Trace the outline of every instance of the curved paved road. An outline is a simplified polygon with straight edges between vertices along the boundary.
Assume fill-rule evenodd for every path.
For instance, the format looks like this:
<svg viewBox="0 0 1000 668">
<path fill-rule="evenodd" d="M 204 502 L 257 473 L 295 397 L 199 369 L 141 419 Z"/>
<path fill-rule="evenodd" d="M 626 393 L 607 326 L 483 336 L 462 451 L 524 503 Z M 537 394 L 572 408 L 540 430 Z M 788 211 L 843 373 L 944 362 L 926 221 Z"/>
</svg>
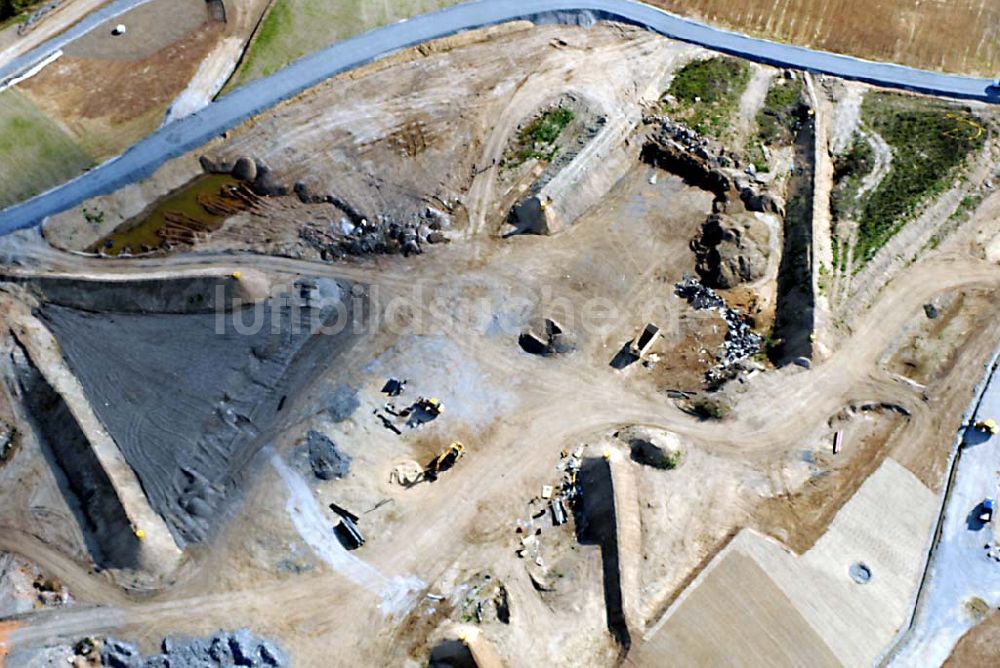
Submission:
<svg viewBox="0 0 1000 668">
<path fill-rule="evenodd" d="M 271 76 L 246 85 L 196 113 L 166 125 L 119 156 L 61 186 L 0 212 L 0 235 L 38 224 L 42 219 L 97 195 L 106 193 L 148 176 L 166 161 L 196 148 L 215 136 L 270 107 L 338 73 L 363 65 L 391 52 L 468 29 L 519 19 L 589 25 L 596 20 L 613 20 L 643 26 L 664 36 L 778 66 L 799 68 L 882 85 L 956 98 L 1000 101 L 988 93 L 989 80 L 942 74 L 844 56 L 748 37 L 668 14 L 653 7 L 625 0 L 478 0 L 400 22 L 339 42 L 299 60 Z"/>
</svg>

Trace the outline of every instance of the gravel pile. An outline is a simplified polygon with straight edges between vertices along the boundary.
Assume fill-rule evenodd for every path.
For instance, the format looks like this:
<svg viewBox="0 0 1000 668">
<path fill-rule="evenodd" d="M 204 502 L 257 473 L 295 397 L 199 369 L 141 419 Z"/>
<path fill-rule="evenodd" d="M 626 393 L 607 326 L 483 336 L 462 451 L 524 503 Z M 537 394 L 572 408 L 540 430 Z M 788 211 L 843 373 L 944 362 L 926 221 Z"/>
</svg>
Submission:
<svg viewBox="0 0 1000 668">
<path fill-rule="evenodd" d="M 448 238 L 441 230 L 451 224 L 446 215 L 428 206 L 415 220 L 400 223 L 380 214 L 374 221 L 363 218 L 345 217 L 338 222 L 325 225 L 320 223 L 308 223 L 301 228 L 299 235 L 301 239 L 318 250 L 324 260 L 333 260 L 351 256 L 360 256 L 401 254 L 407 256 L 422 253 L 424 244 L 448 243 Z"/>
<path fill-rule="evenodd" d="M 334 442 L 318 431 L 310 430 L 307 435 L 307 442 L 310 466 L 315 476 L 320 479 L 324 480 L 341 479 L 349 473 L 352 460 L 351 456 L 340 451 Z"/>
<path fill-rule="evenodd" d="M 144 657 L 135 646 L 109 637 L 105 640 L 101 653 L 102 665 L 112 668 L 187 668 L 216 666 L 223 667 L 284 667 L 290 665 L 283 652 L 271 642 L 257 637 L 247 629 L 241 629 L 234 632 L 219 632 L 208 638 L 167 637 L 163 642 L 160 654 Z"/>
</svg>

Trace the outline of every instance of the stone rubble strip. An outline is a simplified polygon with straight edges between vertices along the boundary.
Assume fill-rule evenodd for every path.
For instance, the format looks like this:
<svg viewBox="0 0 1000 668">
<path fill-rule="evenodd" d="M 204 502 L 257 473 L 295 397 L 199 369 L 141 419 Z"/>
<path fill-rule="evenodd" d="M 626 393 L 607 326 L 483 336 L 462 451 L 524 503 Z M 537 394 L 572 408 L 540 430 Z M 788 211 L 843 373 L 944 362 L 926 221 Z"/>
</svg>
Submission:
<svg viewBox="0 0 1000 668">
<path fill-rule="evenodd" d="M 711 310 L 720 313 L 727 326 L 727 333 L 723 344 L 716 356 L 717 365 L 706 373 L 706 379 L 710 385 L 718 385 L 734 377 L 743 367 L 743 362 L 761 351 L 763 344 L 762 337 L 752 331 L 744 316 L 726 304 L 725 300 L 712 289 L 703 285 L 697 279 L 686 275 L 683 280 L 675 285 L 675 294 L 684 299 L 696 310 Z"/>
<path fill-rule="evenodd" d="M 234 632 L 219 632 L 207 638 L 168 637 L 163 641 L 161 654 L 144 657 L 134 645 L 110 637 L 105 639 L 101 652 L 102 665 L 112 668 L 164 668 L 205 666 L 236 667 L 268 667 L 283 668 L 290 665 L 283 651 L 272 643 L 256 636 L 244 627 Z"/>
</svg>

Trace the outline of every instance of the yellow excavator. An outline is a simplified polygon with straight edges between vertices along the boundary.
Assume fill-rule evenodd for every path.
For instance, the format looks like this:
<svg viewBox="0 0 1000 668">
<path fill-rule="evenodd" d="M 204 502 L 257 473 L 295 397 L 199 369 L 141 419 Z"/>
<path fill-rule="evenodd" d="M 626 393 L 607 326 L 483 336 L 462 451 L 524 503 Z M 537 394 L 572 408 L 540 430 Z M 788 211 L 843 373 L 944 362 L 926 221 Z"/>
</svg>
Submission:
<svg viewBox="0 0 1000 668">
<path fill-rule="evenodd" d="M 980 432 L 992 436 L 998 435 L 998 425 L 995 419 L 989 418 L 991 419 L 981 420 L 974 424 L 974 428 Z"/>
<path fill-rule="evenodd" d="M 435 481 L 440 473 L 444 472 L 452 468 L 465 454 L 465 447 L 460 441 L 453 442 L 425 466 L 423 472 L 423 478 L 429 482 Z"/>
</svg>

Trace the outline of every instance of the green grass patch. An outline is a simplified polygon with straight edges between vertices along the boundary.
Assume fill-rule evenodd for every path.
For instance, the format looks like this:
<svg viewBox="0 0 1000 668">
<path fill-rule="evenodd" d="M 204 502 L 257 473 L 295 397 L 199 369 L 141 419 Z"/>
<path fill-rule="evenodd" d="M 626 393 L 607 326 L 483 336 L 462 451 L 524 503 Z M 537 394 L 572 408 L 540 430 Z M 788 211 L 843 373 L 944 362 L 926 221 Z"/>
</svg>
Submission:
<svg viewBox="0 0 1000 668">
<path fill-rule="evenodd" d="M 12 88 L 0 93 L 0 206 L 7 206 L 26 199 L 79 175 L 82 170 L 93 165 L 93 159 L 53 122 L 39 111 L 28 99 Z"/>
<path fill-rule="evenodd" d="M 864 180 L 873 170 L 875 163 L 875 154 L 871 144 L 859 133 L 854 135 L 852 143 L 848 150 L 843 154 L 834 158 L 834 186 L 831 196 L 831 211 L 835 220 L 855 220 L 860 213 L 858 194 Z"/>
<path fill-rule="evenodd" d="M 719 138 L 728 128 L 738 105 L 739 98 L 750 80 L 750 69 L 748 64 L 739 60 L 722 56 L 688 63 L 676 75 L 668 92 L 676 101 L 676 106 L 664 110 L 669 114 L 701 134 Z"/>
<path fill-rule="evenodd" d="M 18 20 L 26 20 L 31 11 L 35 9 L 43 3 L 43 0 L 0 0 L 0 24 L 7 24 L 11 19 Z"/>
<path fill-rule="evenodd" d="M 782 144 L 790 144 L 807 116 L 808 108 L 803 102 L 803 84 L 801 78 L 791 79 L 778 78 L 772 82 L 757 118 L 759 140 L 767 145 Z"/>
<path fill-rule="evenodd" d="M 750 137 L 744 150 L 747 162 L 753 165 L 757 172 L 762 173 L 769 172 L 770 168 L 764 146 L 757 136 Z"/>
<path fill-rule="evenodd" d="M 391 2 L 371 2 L 363 0 L 275 0 L 261 24 L 238 70 L 230 81 L 227 90 L 274 73 L 295 60 L 336 42 L 384 25 L 456 4 L 460 0 L 395 0 Z"/>
<path fill-rule="evenodd" d="M 559 147 L 557 142 L 562 133 L 575 117 L 574 111 L 560 107 L 547 110 L 540 115 L 519 131 L 515 144 L 504 157 L 501 165 L 505 168 L 513 168 L 531 159 L 550 161 L 558 154 Z"/>
<path fill-rule="evenodd" d="M 683 408 L 688 412 L 702 420 L 723 420 L 730 414 L 731 408 L 727 403 L 720 399 L 702 396 L 691 401 Z"/>
<path fill-rule="evenodd" d="M 855 251 L 859 267 L 873 257 L 878 251 L 917 211 L 921 204 L 947 191 L 954 182 L 957 170 L 964 164 L 971 153 L 983 146 L 987 132 L 974 116 L 960 109 L 934 101 L 886 93 L 876 93 L 867 95 L 862 108 L 862 117 L 865 124 L 883 137 L 893 150 L 893 160 L 888 176 L 865 198 L 860 210 L 858 239 Z"/>
</svg>

